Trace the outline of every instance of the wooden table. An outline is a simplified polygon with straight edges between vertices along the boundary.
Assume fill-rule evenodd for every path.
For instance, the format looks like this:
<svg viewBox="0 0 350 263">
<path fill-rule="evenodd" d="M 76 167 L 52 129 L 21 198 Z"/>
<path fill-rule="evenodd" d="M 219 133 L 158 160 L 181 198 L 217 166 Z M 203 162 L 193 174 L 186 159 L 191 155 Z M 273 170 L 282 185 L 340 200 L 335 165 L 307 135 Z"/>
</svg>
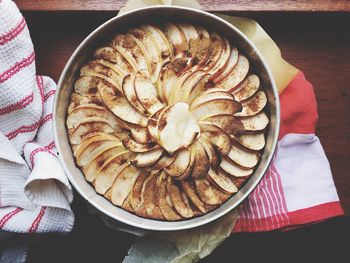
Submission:
<svg viewBox="0 0 350 263">
<path fill-rule="evenodd" d="M 314 86 L 318 103 L 319 119 L 317 131 L 326 153 L 330 161 L 334 179 L 346 216 L 350 216 L 350 71 L 350 35 L 348 26 L 350 25 L 350 1 L 325 1 L 291 1 L 250 1 L 246 0 L 230 1 L 224 1 L 202 0 L 201 2 L 206 10 L 213 11 L 223 11 L 238 15 L 251 17 L 257 20 L 276 42 L 280 48 L 285 59 L 303 71 L 308 79 Z M 42 1 L 16 0 L 27 19 L 36 51 L 38 73 L 51 76 L 57 82 L 61 71 L 70 55 L 86 35 L 103 22 L 114 16 L 125 1 L 108 0 L 100 1 L 67 1 Z M 74 205 L 78 219 L 76 227 L 70 238 L 51 239 L 51 244 L 63 245 L 66 249 L 68 244 L 77 247 L 79 241 L 89 244 L 86 239 L 90 236 L 80 231 L 88 231 L 102 239 L 103 246 L 113 249 L 113 245 L 106 241 L 111 234 L 102 224 L 99 219 L 88 215 L 81 199 L 78 197 Z M 285 240 L 284 247 L 306 238 L 311 233 L 319 231 L 331 231 L 334 223 L 340 234 L 345 234 L 341 230 L 350 223 L 349 218 L 327 223 L 286 234 L 281 239 L 280 234 L 258 234 L 232 238 L 248 242 L 251 238 L 259 248 L 258 240 L 262 243 L 277 240 Z M 126 248 L 133 242 L 132 237 L 125 234 L 119 234 L 124 242 L 121 246 L 125 254 Z M 34 263 L 39 257 L 37 251 L 42 250 L 41 245 L 35 245 L 30 258 Z M 310 239 L 321 245 L 320 240 L 325 240 L 326 244 L 333 245 L 328 239 L 319 239 L 317 234 Z M 105 253 L 101 262 L 108 262 L 108 256 L 102 248 L 96 248 L 99 253 Z M 83 253 L 90 255 L 89 249 L 77 249 Z M 90 257 L 81 256 L 89 262 L 96 262 Z M 339 246 L 334 245 L 334 253 L 338 252 Z M 270 254 L 269 259 L 273 259 L 275 255 Z M 220 253 L 228 253 L 222 248 Z M 71 262 L 72 256 L 65 262 Z M 49 246 L 47 251 L 54 251 Z M 93 248 L 91 243 L 87 248 Z"/>
</svg>

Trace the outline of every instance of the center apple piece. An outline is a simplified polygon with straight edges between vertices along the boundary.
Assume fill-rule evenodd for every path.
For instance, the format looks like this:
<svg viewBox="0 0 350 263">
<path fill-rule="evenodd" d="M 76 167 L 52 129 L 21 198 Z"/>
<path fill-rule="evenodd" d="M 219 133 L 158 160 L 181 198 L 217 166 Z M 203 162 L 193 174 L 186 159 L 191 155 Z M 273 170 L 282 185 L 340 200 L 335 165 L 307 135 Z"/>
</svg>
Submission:
<svg viewBox="0 0 350 263">
<path fill-rule="evenodd" d="M 189 110 L 189 104 L 182 102 L 178 102 L 169 108 L 162 116 L 164 121 L 163 125 L 160 128 L 160 143 L 164 149 L 170 153 L 172 153 L 183 147 L 188 147 L 192 143 L 199 133 L 200 129 L 197 123 L 192 114 Z"/>
</svg>

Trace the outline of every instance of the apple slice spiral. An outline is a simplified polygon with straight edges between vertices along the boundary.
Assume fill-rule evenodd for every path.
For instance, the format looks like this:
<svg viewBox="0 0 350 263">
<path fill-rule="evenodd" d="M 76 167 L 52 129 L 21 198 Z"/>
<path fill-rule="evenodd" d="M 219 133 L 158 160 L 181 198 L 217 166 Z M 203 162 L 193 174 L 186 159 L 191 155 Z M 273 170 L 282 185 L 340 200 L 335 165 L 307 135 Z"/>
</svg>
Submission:
<svg viewBox="0 0 350 263">
<path fill-rule="evenodd" d="M 67 111 L 66 125 L 74 156 L 86 179 L 96 190 L 113 204 L 142 217 L 170 221 L 184 220 L 208 213 L 222 204 L 238 191 L 254 172 L 265 146 L 265 135 L 269 122 L 267 107 L 268 99 L 257 74 L 253 73 L 248 58 L 224 36 L 196 24 L 166 22 L 163 26 L 144 24 L 115 35 L 111 42 L 97 49 L 87 63 L 81 67 Z"/>
</svg>

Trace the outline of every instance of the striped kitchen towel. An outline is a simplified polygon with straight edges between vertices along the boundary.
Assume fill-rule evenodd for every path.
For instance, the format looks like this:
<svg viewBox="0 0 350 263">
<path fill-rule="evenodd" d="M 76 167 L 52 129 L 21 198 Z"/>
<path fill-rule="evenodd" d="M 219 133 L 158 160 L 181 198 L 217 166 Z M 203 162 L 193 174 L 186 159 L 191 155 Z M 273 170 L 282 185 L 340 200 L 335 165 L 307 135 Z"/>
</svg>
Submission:
<svg viewBox="0 0 350 263">
<path fill-rule="evenodd" d="M 21 262 L 25 260 L 26 247 L 16 235 L 24 233 L 67 232 L 73 228 L 74 217 L 69 205 L 73 197 L 71 187 L 57 158 L 52 131 L 52 108 L 56 85 L 50 78 L 36 75 L 35 60 L 35 55 L 33 47 L 25 20 L 13 2 L 9 0 L 1 0 L 0 5 L 0 262 Z M 8 242 L 15 239 L 16 243 Z M 11 247 L 4 247 L 11 243 Z"/>
<path fill-rule="evenodd" d="M 318 117 L 316 101 L 312 85 L 306 80 L 302 72 L 298 72 L 280 96 L 281 104 L 281 123 L 278 146 L 273 160 L 267 172 L 257 187 L 243 203 L 241 213 L 234 227 L 234 232 L 249 232 L 266 231 L 278 229 L 286 229 L 323 220 L 344 214 L 342 209 L 333 180 L 329 164 L 321 144 L 315 133 L 315 128 Z"/>
</svg>

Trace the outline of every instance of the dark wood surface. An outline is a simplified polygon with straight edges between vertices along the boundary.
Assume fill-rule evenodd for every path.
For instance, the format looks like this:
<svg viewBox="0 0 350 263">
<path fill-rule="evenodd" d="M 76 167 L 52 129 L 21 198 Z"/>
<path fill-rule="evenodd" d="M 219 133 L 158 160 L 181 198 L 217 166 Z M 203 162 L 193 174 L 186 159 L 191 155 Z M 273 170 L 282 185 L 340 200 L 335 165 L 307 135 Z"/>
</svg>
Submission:
<svg viewBox="0 0 350 263">
<path fill-rule="evenodd" d="M 202 262 L 240 262 L 347 262 L 344 257 L 348 256 L 346 244 L 349 244 L 350 231 L 350 159 L 350 49 L 350 36 L 348 29 L 350 22 L 350 13 L 282 13 L 250 12 L 242 14 L 257 19 L 280 47 L 285 58 L 303 71 L 314 86 L 318 102 L 319 118 L 317 134 L 320 138 L 330 162 L 335 182 L 347 217 L 332 220 L 300 229 L 287 232 L 274 232 L 254 234 L 238 234 L 232 236 L 210 256 Z M 72 234 L 61 236 L 53 234 L 40 236 L 37 241 L 31 244 L 28 262 L 121 262 L 135 238 L 129 234 L 113 231 L 104 226 L 99 217 L 89 215 L 83 199 L 76 194 L 73 209 L 76 215 L 76 221 Z M 28 23 L 36 50 L 38 73 L 50 76 L 57 81 L 62 69 L 73 50 L 89 32 L 114 15 L 113 11 L 93 12 L 52 12 L 48 13 L 28 11 L 24 13 Z M 24 5 L 25 10 L 34 9 Z M 36 1 L 26 1 L 28 5 Z M 260 1 L 249 1 L 256 3 Z"/>
<path fill-rule="evenodd" d="M 198 1 L 206 11 L 224 12 L 237 11 L 277 11 L 279 12 L 286 11 L 350 11 L 350 1 L 346 0 L 282 0 L 260 0 L 256 1 L 250 0 L 198 0 Z M 79 10 L 90 11 L 94 10 L 113 11 L 118 10 L 123 7 L 127 0 L 59 0 L 61 1 L 53 0 L 37 0 L 33 1 L 25 0 L 14 0 L 22 10 L 27 10 L 58 11 Z"/>
</svg>

